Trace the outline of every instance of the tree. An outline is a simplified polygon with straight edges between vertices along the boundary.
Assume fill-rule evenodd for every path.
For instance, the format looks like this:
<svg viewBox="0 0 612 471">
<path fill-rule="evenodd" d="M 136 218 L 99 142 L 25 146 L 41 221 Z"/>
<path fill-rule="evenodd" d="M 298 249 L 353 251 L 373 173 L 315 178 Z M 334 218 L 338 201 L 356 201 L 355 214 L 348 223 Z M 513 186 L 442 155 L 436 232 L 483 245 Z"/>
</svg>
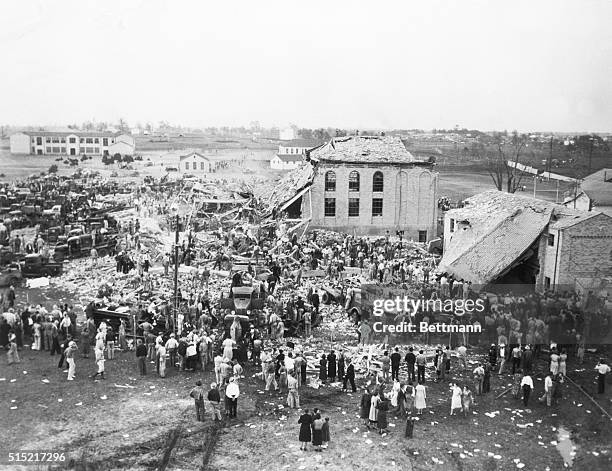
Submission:
<svg viewBox="0 0 612 471">
<path fill-rule="evenodd" d="M 487 170 L 498 190 L 503 192 L 504 186 L 508 193 L 515 193 L 521 185 L 524 172 L 519 170 L 520 158 L 526 144 L 527 136 L 514 131 L 510 139 L 506 140 L 503 135 L 497 134 L 494 136 L 496 149 L 487 156 Z"/>
<path fill-rule="evenodd" d="M 300 137 L 304 139 L 313 139 L 313 132 L 311 129 L 305 128 L 300 128 L 302 129 L 298 129 L 297 134 Z"/>
<path fill-rule="evenodd" d="M 115 153 L 113 157 L 113 161 L 117 162 L 121 162 L 122 158 L 121 154 L 119 153 Z"/>
<path fill-rule="evenodd" d="M 130 129 L 128 123 L 122 118 L 120 118 L 118 124 L 118 128 L 121 132 L 125 133 L 129 133 Z"/>
<path fill-rule="evenodd" d="M 93 131 L 95 128 L 95 126 L 93 122 L 89 121 L 82 123 L 82 129 L 86 131 Z"/>
<path fill-rule="evenodd" d="M 320 141 L 325 141 L 330 139 L 331 137 L 328 132 L 324 129 L 323 128 L 319 128 L 319 129 L 314 130 L 313 135 L 314 138 Z"/>
<path fill-rule="evenodd" d="M 124 155 L 122 161 L 128 163 L 132 163 L 134 160 L 134 158 L 130 155 Z"/>
<path fill-rule="evenodd" d="M 53 174 L 57 173 L 58 169 L 58 166 L 55 164 L 54 164 L 50 166 L 48 170 L 48 173 L 50 174 L 54 173 Z"/>
<path fill-rule="evenodd" d="M 347 131 L 343 129 L 336 129 L 335 132 L 335 137 L 344 137 L 347 135 Z"/>
</svg>

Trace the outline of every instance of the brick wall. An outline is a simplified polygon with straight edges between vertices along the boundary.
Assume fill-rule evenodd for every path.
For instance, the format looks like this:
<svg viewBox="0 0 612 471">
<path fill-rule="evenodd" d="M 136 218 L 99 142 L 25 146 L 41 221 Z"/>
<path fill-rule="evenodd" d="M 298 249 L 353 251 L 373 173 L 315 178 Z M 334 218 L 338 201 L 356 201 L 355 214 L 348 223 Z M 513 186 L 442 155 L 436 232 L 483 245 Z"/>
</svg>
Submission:
<svg viewBox="0 0 612 471">
<path fill-rule="evenodd" d="M 405 230 L 404 240 L 418 240 L 418 231 L 427 231 L 427 240 L 436 237 L 438 186 L 438 174 L 426 168 L 394 165 L 365 166 L 344 164 L 338 165 L 320 163 L 316 168 L 314 180 L 311 188 L 312 206 L 312 218 L 310 226 L 346 232 L 351 234 L 364 235 L 384 234 L 388 230 L 393 233 L 397 230 Z M 336 199 L 336 217 L 324 217 L 324 199 L 327 197 Z M 325 192 L 325 175 L 328 170 L 336 173 L 336 190 L 332 192 Z M 351 171 L 358 171 L 360 178 L 360 187 L 358 192 L 349 191 L 349 175 Z M 382 172 L 384 179 L 382 193 L 373 193 L 373 176 L 376 171 Z M 349 198 L 359 198 L 360 205 L 358 217 L 348 217 Z M 383 198 L 383 215 L 378 217 L 372 216 L 372 198 Z M 309 196 L 304 196 L 302 205 L 304 217 L 310 217 L 310 207 Z"/>
<path fill-rule="evenodd" d="M 565 287 L 574 287 L 576 278 L 601 278 L 612 275 L 612 217 L 602 214 L 556 232 L 556 242 L 555 247 L 550 247 L 544 242 L 540 244 L 540 273 L 538 279 L 539 288 L 544 286 L 544 276 L 549 276 L 553 282 L 565 289 Z M 555 269 L 555 255 L 557 259 L 556 276 L 554 275 Z M 557 256 L 557 243 L 560 243 Z"/>
</svg>

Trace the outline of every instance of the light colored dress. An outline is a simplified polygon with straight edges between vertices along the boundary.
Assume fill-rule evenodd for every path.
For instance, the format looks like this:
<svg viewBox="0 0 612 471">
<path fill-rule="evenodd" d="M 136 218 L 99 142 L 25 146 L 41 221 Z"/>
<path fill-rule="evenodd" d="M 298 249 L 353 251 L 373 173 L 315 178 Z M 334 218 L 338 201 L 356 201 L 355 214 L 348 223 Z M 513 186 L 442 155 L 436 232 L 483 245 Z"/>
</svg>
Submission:
<svg viewBox="0 0 612 471">
<path fill-rule="evenodd" d="M 460 387 L 456 386 L 454 386 L 452 391 L 451 406 L 451 410 L 457 409 L 461 409 L 462 407 L 462 391 Z"/>
<path fill-rule="evenodd" d="M 234 341 L 230 338 L 228 338 L 223 341 L 222 346 L 223 344 L 223 357 L 227 359 L 232 360 L 233 356 L 233 349 Z"/>
<path fill-rule="evenodd" d="M 558 355 L 554 353 L 550 355 L 550 370 L 554 376 L 555 375 L 559 372 L 559 355 Z"/>
<path fill-rule="evenodd" d="M 378 410 L 377 406 L 381 400 L 379 396 L 377 395 L 373 395 L 371 399 L 371 403 L 369 415 L 369 420 L 372 422 L 377 422 L 378 418 Z"/>
<path fill-rule="evenodd" d="M 562 375 L 566 376 L 566 372 L 567 366 L 566 367 L 567 354 L 563 353 L 561 353 L 559 357 L 559 364 L 558 373 L 562 374 Z"/>
<path fill-rule="evenodd" d="M 418 410 L 427 408 L 426 407 L 426 391 L 425 386 L 421 385 L 417 385 L 415 389 L 415 408 Z"/>
</svg>

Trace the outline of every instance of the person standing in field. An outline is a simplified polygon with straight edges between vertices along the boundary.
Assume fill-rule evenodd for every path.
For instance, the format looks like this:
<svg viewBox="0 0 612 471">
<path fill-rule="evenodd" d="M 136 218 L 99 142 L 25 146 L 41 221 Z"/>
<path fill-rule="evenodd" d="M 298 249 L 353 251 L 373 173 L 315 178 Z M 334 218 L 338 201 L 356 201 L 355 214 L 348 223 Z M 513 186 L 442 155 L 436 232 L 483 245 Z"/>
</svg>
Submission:
<svg viewBox="0 0 612 471">
<path fill-rule="evenodd" d="M 213 420 L 218 421 L 222 420 L 222 417 L 220 409 L 220 394 L 216 383 L 212 383 L 208 392 L 207 398 L 212 407 L 211 412 Z"/>
<path fill-rule="evenodd" d="M 298 389 L 298 383 L 297 379 L 295 379 L 293 375 L 289 374 L 287 377 L 288 395 L 287 399 L 287 403 L 290 408 L 300 408 Z"/>
<path fill-rule="evenodd" d="M 605 383 L 606 375 L 610 373 L 611 369 L 606 363 L 605 359 L 601 358 L 595 368 L 598 373 L 598 394 L 604 394 L 605 390 Z"/>
<path fill-rule="evenodd" d="M 70 341 L 65 351 L 65 358 L 68 365 L 68 374 L 67 381 L 73 381 L 75 377 L 75 373 L 76 367 L 74 356 L 77 349 L 77 345 L 75 341 Z"/>
<path fill-rule="evenodd" d="M 471 405 L 472 403 L 472 395 L 471 391 L 467 385 L 465 385 L 462 394 L 461 399 L 463 412 L 465 417 L 467 417 L 470 412 Z"/>
<path fill-rule="evenodd" d="M 147 353 L 148 353 L 146 344 L 144 346 L 142 339 L 137 339 L 136 353 L 137 361 L 139 372 L 141 376 L 146 376 L 146 367 Z"/>
<path fill-rule="evenodd" d="M 307 444 L 312 440 L 312 436 L 311 427 L 313 422 L 313 418 L 308 409 L 305 409 L 303 414 L 299 417 L 298 424 L 300 424 L 299 436 L 300 446 L 300 450 L 307 451 Z"/>
<path fill-rule="evenodd" d="M 524 407 L 528 407 L 528 403 L 531 392 L 534 386 L 532 378 L 529 374 L 525 374 L 522 379 L 520 385 L 523 395 L 523 401 Z"/>
<path fill-rule="evenodd" d="M 15 334 L 11 334 L 9 337 L 9 347 L 7 353 L 7 360 L 9 365 L 12 365 L 14 363 L 20 363 L 20 357 L 19 357 Z"/>
<path fill-rule="evenodd" d="M 420 381 L 415 389 L 415 407 L 417 410 L 417 412 L 420 416 L 426 407 L 426 388 Z"/>
<path fill-rule="evenodd" d="M 105 361 L 104 356 L 104 349 L 97 345 L 94 352 L 95 354 L 95 361 L 98 368 L 97 372 L 92 376 L 92 379 L 98 378 L 96 377 L 100 375 L 102 379 L 105 379 L 104 373 L 105 371 L 104 365 Z"/>
<path fill-rule="evenodd" d="M 202 387 L 202 381 L 198 380 L 195 387 L 190 391 L 190 397 L 194 398 L 196 413 L 196 420 L 202 422 L 204 421 L 205 412 L 204 395 L 204 391 Z"/>
<path fill-rule="evenodd" d="M 462 408 L 462 391 L 460 387 L 456 384 L 450 384 L 450 390 L 452 395 L 451 397 L 451 401 L 450 416 L 454 415 L 455 410 L 459 409 L 460 413 Z"/>
</svg>

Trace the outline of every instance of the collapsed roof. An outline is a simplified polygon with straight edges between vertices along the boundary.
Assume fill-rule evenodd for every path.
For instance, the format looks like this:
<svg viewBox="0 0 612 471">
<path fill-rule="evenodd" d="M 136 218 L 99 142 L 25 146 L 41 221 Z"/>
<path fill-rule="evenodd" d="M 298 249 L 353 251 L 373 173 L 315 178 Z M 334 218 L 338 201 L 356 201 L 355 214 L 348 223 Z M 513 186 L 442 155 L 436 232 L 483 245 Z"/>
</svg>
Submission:
<svg viewBox="0 0 612 471">
<path fill-rule="evenodd" d="M 266 212 L 271 212 L 273 208 L 278 208 L 291 199 L 295 197 L 297 193 L 311 185 L 314 178 L 314 166 L 309 162 L 305 162 L 299 166 L 285 175 L 285 176 L 278 180 L 255 186 L 253 189 L 254 194 Z"/>
<path fill-rule="evenodd" d="M 316 161 L 339 163 L 374 163 L 378 164 L 385 163 L 395 164 L 402 163 L 416 163 L 423 162 L 416 159 L 406 148 L 400 138 L 389 136 L 349 136 L 341 138 L 335 138 L 318 148 L 314 149 L 309 152 L 310 158 Z"/>
<path fill-rule="evenodd" d="M 557 204 L 495 190 L 490 190 L 466 199 L 464 208 L 447 211 L 447 217 L 455 219 L 455 230 L 445 241 L 444 254 L 439 266 L 439 272 L 451 275 L 456 279 L 469 281 L 476 285 L 485 285 L 492 282 L 523 261 L 530 248 L 535 243 L 551 221 L 559 221 L 580 219 L 586 214 Z"/>
</svg>

